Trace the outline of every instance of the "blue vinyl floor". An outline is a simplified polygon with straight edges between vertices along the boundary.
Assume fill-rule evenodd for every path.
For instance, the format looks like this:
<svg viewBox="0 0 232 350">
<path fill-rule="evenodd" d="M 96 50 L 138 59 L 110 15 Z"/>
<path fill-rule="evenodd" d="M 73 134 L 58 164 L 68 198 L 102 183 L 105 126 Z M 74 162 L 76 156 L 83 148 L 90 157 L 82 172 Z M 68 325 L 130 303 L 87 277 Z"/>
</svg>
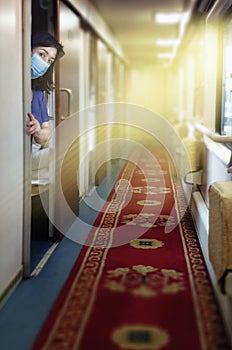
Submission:
<svg viewBox="0 0 232 350">
<path fill-rule="evenodd" d="M 62 287 L 78 256 L 82 248 L 81 245 L 65 237 L 57 246 L 38 275 L 22 281 L 12 294 L 0 311 L 0 350 L 30 350 L 38 333 Z M 124 164 L 123 160 L 110 165 L 107 176 L 102 182 L 90 195 L 80 202 L 80 210 L 79 217 L 90 225 L 93 224 L 98 214 L 109 194 Z"/>
</svg>

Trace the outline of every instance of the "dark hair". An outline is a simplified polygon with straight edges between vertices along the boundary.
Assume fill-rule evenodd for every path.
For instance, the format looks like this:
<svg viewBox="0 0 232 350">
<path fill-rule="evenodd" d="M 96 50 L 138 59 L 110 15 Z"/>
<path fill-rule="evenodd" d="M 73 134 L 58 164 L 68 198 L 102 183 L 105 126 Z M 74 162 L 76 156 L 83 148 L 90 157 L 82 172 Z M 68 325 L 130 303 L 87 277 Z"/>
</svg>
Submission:
<svg viewBox="0 0 232 350">
<path fill-rule="evenodd" d="M 57 49 L 57 53 L 55 59 L 48 69 L 46 73 L 42 76 L 38 78 L 32 80 L 32 90 L 42 90 L 48 93 L 48 94 L 53 90 L 55 86 L 53 82 L 53 71 L 55 63 L 59 58 L 63 57 L 65 53 L 63 49 L 63 45 L 58 42 L 57 39 L 47 32 L 40 32 L 42 33 L 37 33 L 32 36 L 31 41 L 31 49 L 33 49 L 40 46 L 47 47 L 53 47 Z"/>
</svg>

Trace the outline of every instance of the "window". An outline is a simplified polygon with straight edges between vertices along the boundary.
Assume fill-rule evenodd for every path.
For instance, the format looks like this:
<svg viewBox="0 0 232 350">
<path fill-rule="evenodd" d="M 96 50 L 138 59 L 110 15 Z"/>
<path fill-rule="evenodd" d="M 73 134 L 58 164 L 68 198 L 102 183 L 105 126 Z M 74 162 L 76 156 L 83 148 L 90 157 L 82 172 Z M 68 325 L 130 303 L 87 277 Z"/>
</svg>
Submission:
<svg viewBox="0 0 232 350">
<path fill-rule="evenodd" d="M 222 94 L 221 115 L 221 134 L 226 135 L 232 135 L 232 18 L 226 23 L 223 41 L 223 51 L 222 74 Z"/>
</svg>

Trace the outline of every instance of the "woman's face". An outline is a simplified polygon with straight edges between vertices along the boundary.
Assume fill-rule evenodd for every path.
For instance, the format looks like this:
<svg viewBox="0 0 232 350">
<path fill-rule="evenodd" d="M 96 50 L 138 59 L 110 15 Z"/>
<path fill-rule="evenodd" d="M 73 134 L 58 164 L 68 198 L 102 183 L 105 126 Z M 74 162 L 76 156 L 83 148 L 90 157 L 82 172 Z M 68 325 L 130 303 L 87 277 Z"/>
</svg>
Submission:
<svg viewBox="0 0 232 350">
<path fill-rule="evenodd" d="M 53 47 L 37 47 L 33 49 L 32 50 L 32 56 L 35 53 L 37 53 L 47 64 L 51 65 L 54 61 L 57 53 L 57 49 Z"/>
</svg>

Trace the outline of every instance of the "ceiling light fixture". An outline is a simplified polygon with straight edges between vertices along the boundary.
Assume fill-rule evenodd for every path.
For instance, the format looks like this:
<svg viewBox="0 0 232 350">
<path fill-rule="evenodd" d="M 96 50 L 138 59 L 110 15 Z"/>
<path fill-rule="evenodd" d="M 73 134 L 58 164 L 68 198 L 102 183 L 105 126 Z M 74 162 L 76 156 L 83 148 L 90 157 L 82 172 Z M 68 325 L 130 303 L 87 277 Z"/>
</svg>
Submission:
<svg viewBox="0 0 232 350">
<path fill-rule="evenodd" d="M 180 13 L 158 13 L 156 14 L 155 15 L 155 19 L 156 23 L 161 24 L 177 24 L 179 21 L 180 23 L 181 15 Z"/>
<path fill-rule="evenodd" d="M 172 53 L 160 53 L 156 56 L 159 58 L 165 59 L 163 58 L 167 59 L 171 59 L 174 58 L 174 54 Z"/>
<path fill-rule="evenodd" d="M 179 41 L 178 39 L 159 39 L 156 41 L 156 45 L 161 46 L 171 46 L 176 45 L 180 42 Z"/>
</svg>

